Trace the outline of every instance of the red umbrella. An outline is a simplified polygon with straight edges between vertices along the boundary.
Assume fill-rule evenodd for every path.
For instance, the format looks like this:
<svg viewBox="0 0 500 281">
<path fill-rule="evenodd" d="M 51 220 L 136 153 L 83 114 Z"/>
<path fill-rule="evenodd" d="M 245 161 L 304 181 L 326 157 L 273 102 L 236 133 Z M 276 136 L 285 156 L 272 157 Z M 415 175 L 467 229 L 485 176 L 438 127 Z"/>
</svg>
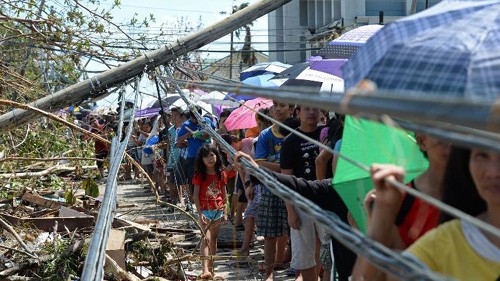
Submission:
<svg viewBox="0 0 500 281">
<path fill-rule="evenodd" d="M 228 130 L 243 129 L 256 127 L 257 125 L 255 118 L 255 115 L 258 110 L 262 108 L 268 108 L 273 105 L 273 101 L 269 99 L 261 98 L 258 98 L 246 101 L 243 105 L 233 111 L 228 117 L 224 123 L 227 129 Z"/>
</svg>

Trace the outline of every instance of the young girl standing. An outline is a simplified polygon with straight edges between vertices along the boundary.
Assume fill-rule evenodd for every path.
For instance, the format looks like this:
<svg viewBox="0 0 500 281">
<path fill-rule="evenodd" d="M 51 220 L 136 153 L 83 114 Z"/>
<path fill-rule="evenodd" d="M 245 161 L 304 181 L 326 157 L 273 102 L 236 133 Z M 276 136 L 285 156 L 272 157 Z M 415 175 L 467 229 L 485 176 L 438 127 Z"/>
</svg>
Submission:
<svg viewBox="0 0 500 281">
<path fill-rule="evenodd" d="M 195 174 L 192 181 L 194 188 L 193 198 L 198 212 L 200 225 L 206 230 L 206 239 L 203 239 L 201 245 L 201 254 L 204 256 L 215 255 L 217 247 L 217 239 L 219 232 L 221 222 L 227 221 L 227 215 L 225 206 L 226 198 L 226 188 L 227 176 L 223 168 L 222 160 L 216 147 L 211 144 L 205 144 L 199 149 L 195 165 Z M 201 279 L 211 279 L 213 272 L 213 260 L 202 260 L 203 268 L 203 272 L 200 276 Z"/>
</svg>

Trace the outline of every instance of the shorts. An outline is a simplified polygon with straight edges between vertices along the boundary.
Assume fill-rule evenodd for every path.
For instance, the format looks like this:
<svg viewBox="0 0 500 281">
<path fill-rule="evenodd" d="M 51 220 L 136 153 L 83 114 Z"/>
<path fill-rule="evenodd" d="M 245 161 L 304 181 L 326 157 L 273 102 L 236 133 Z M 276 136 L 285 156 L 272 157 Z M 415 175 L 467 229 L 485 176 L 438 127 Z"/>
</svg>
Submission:
<svg viewBox="0 0 500 281">
<path fill-rule="evenodd" d="M 109 153 L 106 151 L 102 151 L 100 152 L 96 152 L 95 154 L 95 158 L 98 159 L 102 159 L 102 160 L 106 159 Z M 99 169 L 103 167 L 104 163 L 104 161 L 96 161 L 96 164 Z"/>
<path fill-rule="evenodd" d="M 259 185 L 254 185 L 253 199 L 248 201 L 248 204 L 245 210 L 244 214 L 244 218 L 250 217 L 254 217 L 254 219 L 258 219 L 258 212 L 261 199 L 261 186 Z"/>
<path fill-rule="evenodd" d="M 184 165 L 184 169 L 187 181 L 187 182 L 189 185 L 191 193 L 193 193 L 194 189 L 194 187 L 192 184 L 192 180 L 194 176 L 195 168 L 195 158 L 186 158 L 185 161 Z"/>
<path fill-rule="evenodd" d="M 238 193 L 241 190 L 245 191 L 244 190 L 244 188 L 243 183 L 240 176 L 238 175 L 237 177 L 236 184 L 235 188 L 234 193 Z"/>
<path fill-rule="evenodd" d="M 153 175 L 154 169 L 154 168 L 153 164 L 146 164 L 142 165 L 142 166 L 145 171 L 149 176 Z"/>
<path fill-rule="evenodd" d="M 280 237 L 288 234 L 288 230 L 289 228 L 287 220 L 287 213 L 284 201 L 275 195 L 270 192 L 268 188 L 261 186 L 261 197 L 260 204 L 258 210 L 258 215 L 256 224 L 257 228 L 257 235 L 267 237 Z"/>
<path fill-rule="evenodd" d="M 222 218 L 223 214 L 224 214 L 223 210 L 202 210 L 202 214 L 209 220 L 217 220 L 221 218 Z"/>
<path fill-rule="evenodd" d="M 235 192 L 236 194 L 241 193 L 238 195 L 238 199 L 237 202 L 240 203 L 247 203 L 248 201 L 248 200 L 245 194 L 245 190 L 243 186 L 243 182 L 242 182 L 240 177 L 238 175 L 237 178 Z"/>
<path fill-rule="evenodd" d="M 182 166 L 183 160 L 181 162 L 180 158 L 173 166 L 174 167 L 167 168 L 167 172 L 169 173 L 168 179 L 168 183 L 171 183 L 177 185 L 183 185 L 187 184 L 187 180 L 185 176 L 184 170 Z"/>
<path fill-rule="evenodd" d="M 301 225 L 299 230 L 293 229 L 290 230 L 290 237 L 292 249 L 292 257 L 290 265 L 293 268 L 299 270 L 307 269 L 315 266 L 316 235 L 314 223 L 312 219 L 300 210 L 296 210 L 299 216 L 301 221 Z"/>
</svg>

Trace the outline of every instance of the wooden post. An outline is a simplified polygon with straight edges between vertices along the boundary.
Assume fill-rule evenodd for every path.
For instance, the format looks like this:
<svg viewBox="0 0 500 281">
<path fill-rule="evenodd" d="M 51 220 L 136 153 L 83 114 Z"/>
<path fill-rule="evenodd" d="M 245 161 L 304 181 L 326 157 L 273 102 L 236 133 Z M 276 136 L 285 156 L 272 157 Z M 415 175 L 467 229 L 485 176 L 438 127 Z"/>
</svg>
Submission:
<svg viewBox="0 0 500 281">
<path fill-rule="evenodd" d="M 80 103 L 89 98 L 95 98 L 107 94 L 106 89 L 120 84 L 131 78 L 141 74 L 145 68 L 152 69 L 158 66 L 166 64 L 170 61 L 187 53 L 197 49 L 226 35 L 240 27 L 249 23 L 291 1 L 292 0 L 262 0 L 251 5 L 229 16 L 223 20 L 207 27 L 200 31 L 159 49 L 145 54 L 140 57 L 88 79 L 68 87 L 62 90 L 31 103 L 30 105 L 46 111 L 54 111 L 72 105 Z M 17 127 L 35 118 L 39 114 L 21 109 L 16 109 L 0 116 L 0 129 L 4 132 Z"/>
</svg>

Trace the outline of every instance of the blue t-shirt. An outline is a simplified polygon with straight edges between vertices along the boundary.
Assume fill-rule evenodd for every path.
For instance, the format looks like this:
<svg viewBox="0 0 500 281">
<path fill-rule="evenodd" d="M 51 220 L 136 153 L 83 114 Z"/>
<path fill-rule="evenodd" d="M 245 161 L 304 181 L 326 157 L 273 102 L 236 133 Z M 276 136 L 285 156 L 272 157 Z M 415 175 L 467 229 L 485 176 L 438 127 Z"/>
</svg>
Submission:
<svg viewBox="0 0 500 281">
<path fill-rule="evenodd" d="M 193 138 L 192 136 L 189 138 L 187 138 L 188 145 L 187 152 L 187 158 L 195 158 L 197 155 L 199 149 L 205 142 L 205 140 L 197 139 L 199 138 Z M 195 132 L 201 129 L 202 127 L 200 124 L 196 123 L 192 123 L 191 120 L 187 120 L 182 124 L 178 133 L 177 136 L 180 137 L 191 131 Z M 212 128 L 216 128 L 214 124 L 208 117 L 204 117 L 205 122 L 207 122 Z"/>
<path fill-rule="evenodd" d="M 276 130 L 274 125 L 263 130 L 259 135 L 256 146 L 255 151 L 255 157 L 256 161 L 262 161 L 279 162 L 280 158 L 281 144 L 284 137 Z"/>
</svg>

